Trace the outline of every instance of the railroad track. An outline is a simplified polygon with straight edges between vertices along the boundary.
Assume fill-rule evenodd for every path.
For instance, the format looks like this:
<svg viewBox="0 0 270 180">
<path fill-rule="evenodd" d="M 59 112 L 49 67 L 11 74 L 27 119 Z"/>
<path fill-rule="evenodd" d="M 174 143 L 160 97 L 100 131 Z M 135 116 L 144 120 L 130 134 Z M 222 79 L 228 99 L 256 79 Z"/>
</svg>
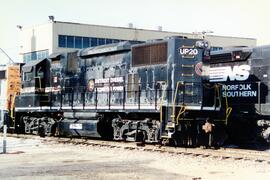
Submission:
<svg viewBox="0 0 270 180">
<path fill-rule="evenodd" d="M 133 150 L 146 151 L 150 152 L 167 153 L 173 155 L 182 155 L 191 157 L 210 158 L 220 160 L 251 161 L 257 163 L 263 163 L 270 164 L 270 152 L 251 150 L 231 148 L 208 149 L 202 148 L 192 148 L 174 147 L 170 147 L 158 145 L 147 144 L 143 144 L 131 142 L 115 141 L 108 141 L 92 139 L 74 138 L 51 137 L 41 138 L 38 136 L 32 135 L 12 134 L 8 134 L 8 137 L 22 138 L 27 139 L 40 139 L 46 143 L 54 143 L 69 144 L 91 146 L 109 148 L 116 148 L 128 150 L 132 151 Z"/>
</svg>

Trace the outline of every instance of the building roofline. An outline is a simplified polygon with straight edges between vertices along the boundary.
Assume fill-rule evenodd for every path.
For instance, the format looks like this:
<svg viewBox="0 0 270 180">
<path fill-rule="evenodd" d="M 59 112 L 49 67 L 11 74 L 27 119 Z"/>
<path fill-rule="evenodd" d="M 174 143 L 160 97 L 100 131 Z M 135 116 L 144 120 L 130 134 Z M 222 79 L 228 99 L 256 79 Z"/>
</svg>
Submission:
<svg viewBox="0 0 270 180">
<path fill-rule="evenodd" d="M 152 32 L 156 32 L 171 33 L 177 35 L 181 34 L 182 35 L 196 35 L 198 34 L 182 32 L 167 31 L 161 30 L 163 31 L 147 29 L 137 28 L 133 28 L 117 26 L 101 25 L 94 24 L 80 23 L 71 22 L 63 21 L 53 21 L 55 22 L 50 22 L 39 24 L 32 26 L 27 26 L 22 28 L 29 29 L 31 29 L 32 28 L 49 24 L 54 23 L 70 24 L 77 25 L 94 26 L 99 27 L 116 28 L 131 30 L 139 30 Z M 257 41 L 257 39 L 256 38 L 242 37 L 233 36 L 215 35 L 210 35 L 209 33 L 208 37 L 214 37 L 227 38 L 242 39 L 253 40 Z"/>
<path fill-rule="evenodd" d="M 101 25 L 92 24 L 80 23 L 71 22 L 61 21 L 56 21 L 52 22 L 49 23 L 60 23 L 67 24 L 80 25 L 93 26 L 100 27 L 117 28 L 123 29 L 136 30 L 148 31 L 152 32 L 156 32 L 173 33 L 178 34 L 191 35 L 195 35 L 197 34 L 189 33 L 182 32 L 166 31 L 152 30 L 148 29 L 136 28 L 123 27 L 117 26 Z M 258 39 L 254 38 L 241 37 L 231 36 L 214 35 L 206 35 L 209 37 L 219 37 L 228 38 L 245 39 L 254 40 L 258 41 L 256 40 Z"/>
</svg>

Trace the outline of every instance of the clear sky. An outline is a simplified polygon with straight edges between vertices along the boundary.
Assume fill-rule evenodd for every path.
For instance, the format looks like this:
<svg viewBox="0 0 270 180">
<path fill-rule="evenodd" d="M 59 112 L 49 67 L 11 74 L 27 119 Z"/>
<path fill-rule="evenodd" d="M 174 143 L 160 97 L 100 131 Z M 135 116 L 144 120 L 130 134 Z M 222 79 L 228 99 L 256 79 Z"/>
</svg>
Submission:
<svg viewBox="0 0 270 180">
<path fill-rule="evenodd" d="M 132 23 L 136 28 L 151 29 L 157 29 L 157 26 L 162 26 L 164 31 L 189 32 L 208 30 L 214 31 L 214 35 L 234 36 L 256 38 L 258 45 L 270 44 L 270 0 L 0 0 L 0 48 L 4 49 L 15 61 L 18 57 L 18 30 L 15 25 L 29 26 L 46 23 L 48 22 L 48 15 L 54 15 L 56 21 L 63 21 L 115 26 L 122 26 L 127 27 L 128 23 Z M 3 64 L 7 59 L 0 51 L 0 64 Z"/>
</svg>

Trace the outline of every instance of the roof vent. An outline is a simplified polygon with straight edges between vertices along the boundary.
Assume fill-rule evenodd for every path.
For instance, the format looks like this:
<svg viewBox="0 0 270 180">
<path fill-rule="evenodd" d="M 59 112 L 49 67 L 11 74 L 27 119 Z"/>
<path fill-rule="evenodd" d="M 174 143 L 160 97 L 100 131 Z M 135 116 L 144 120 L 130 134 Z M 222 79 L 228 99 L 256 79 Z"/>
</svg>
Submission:
<svg viewBox="0 0 270 180">
<path fill-rule="evenodd" d="M 134 28 L 133 25 L 133 23 L 128 23 L 128 28 Z"/>
<path fill-rule="evenodd" d="M 149 43 L 161 41 L 164 39 L 150 39 L 145 42 Z"/>
<path fill-rule="evenodd" d="M 164 38 L 166 39 L 187 39 L 187 37 L 185 36 L 179 36 L 175 35 L 177 36 L 170 36 Z"/>
</svg>

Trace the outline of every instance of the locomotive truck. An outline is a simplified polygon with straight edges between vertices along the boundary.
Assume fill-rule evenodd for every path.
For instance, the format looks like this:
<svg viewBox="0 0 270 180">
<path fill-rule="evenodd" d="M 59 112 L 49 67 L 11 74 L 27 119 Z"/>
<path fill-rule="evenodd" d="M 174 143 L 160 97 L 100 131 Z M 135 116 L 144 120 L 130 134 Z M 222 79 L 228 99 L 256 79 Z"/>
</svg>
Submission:
<svg viewBox="0 0 270 180">
<path fill-rule="evenodd" d="M 204 145 L 221 145 L 227 140 L 235 142 L 251 141 L 258 140 L 260 136 L 269 141 L 269 128 L 268 75 L 269 47 L 243 48 L 232 49 L 210 53 L 208 42 L 200 39 L 188 39 L 184 37 L 170 37 L 160 40 L 154 40 L 139 44 L 133 44 L 127 41 L 114 44 L 92 47 L 68 53 L 53 53 L 48 58 L 27 63 L 22 68 L 22 81 L 21 94 L 15 98 L 15 131 L 23 133 L 34 133 L 42 136 L 51 135 L 92 137 L 121 140 L 143 141 L 153 143 L 171 143 L 175 145 L 193 146 Z"/>
</svg>

